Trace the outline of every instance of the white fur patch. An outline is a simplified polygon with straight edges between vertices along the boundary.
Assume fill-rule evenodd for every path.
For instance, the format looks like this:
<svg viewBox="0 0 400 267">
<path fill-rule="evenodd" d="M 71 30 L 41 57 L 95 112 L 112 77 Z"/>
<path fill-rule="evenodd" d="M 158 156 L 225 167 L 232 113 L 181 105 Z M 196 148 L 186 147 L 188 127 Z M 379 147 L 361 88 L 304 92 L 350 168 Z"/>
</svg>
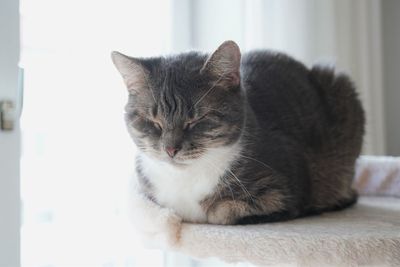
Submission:
<svg viewBox="0 0 400 267">
<path fill-rule="evenodd" d="M 172 209 L 186 221 L 201 223 L 207 222 L 207 218 L 206 214 L 200 205 L 200 201 L 209 195 L 213 193 L 220 180 L 220 178 L 230 166 L 239 152 L 239 143 L 232 146 L 210 149 L 200 158 L 184 168 L 175 166 L 168 163 L 151 158 L 144 154 L 141 154 L 143 173 L 149 180 L 154 188 L 153 193 L 156 200 L 161 205 Z"/>
</svg>

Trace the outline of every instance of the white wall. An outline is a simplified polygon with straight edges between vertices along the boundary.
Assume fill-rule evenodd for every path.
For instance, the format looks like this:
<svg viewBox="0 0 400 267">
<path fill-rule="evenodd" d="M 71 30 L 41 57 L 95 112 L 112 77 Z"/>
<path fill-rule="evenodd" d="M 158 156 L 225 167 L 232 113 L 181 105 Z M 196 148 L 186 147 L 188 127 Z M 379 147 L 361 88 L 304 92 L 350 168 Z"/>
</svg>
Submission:
<svg viewBox="0 0 400 267">
<path fill-rule="evenodd" d="M 382 3 L 383 35 L 384 67 L 385 108 L 386 124 L 387 152 L 389 155 L 400 156 L 400 1 L 396 0 L 384 0 Z"/>
<path fill-rule="evenodd" d="M 11 267 L 19 266 L 20 230 L 20 212 L 19 205 L 20 201 L 19 194 L 19 160 L 20 156 L 19 141 L 19 129 L 12 132 L 4 132 L 0 131 L 0 267 Z M 18 74 L 18 69 L 17 65 L 19 56 L 19 1 L 15 0 L 0 0 L 0 100 L 5 99 L 10 99 L 15 101 L 17 98 Z"/>
</svg>

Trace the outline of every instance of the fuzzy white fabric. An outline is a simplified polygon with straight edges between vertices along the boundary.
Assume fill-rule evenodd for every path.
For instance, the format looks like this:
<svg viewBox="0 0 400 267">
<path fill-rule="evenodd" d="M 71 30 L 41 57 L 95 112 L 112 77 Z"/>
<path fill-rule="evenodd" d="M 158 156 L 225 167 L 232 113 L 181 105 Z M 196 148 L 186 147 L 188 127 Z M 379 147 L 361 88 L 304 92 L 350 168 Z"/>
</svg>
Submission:
<svg viewBox="0 0 400 267">
<path fill-rule="evenodd" d="M 378 196 L 389 196 L 400 197 L 400 157 L 391 157 L 363 156 L 357 161 L 356 168 L 356 172 L 354 186 L 361 195 Z"/>
<path fill-rule="evenodd" d="M 326 213 L 319 216 L 309 217 L 286 222 L 243 226 L 226 226 L 182 223 L 181 219 L 170 210 L 156 205 L 139 194 L 133 194 L 132 202 L 134 206 L 132 214 L 133 220 L 146 242 L 154 247 L 161 247 L 182 252 L 197 258 L 204 258 L 215 257 L 228 262 L 249 262 L 256 265 L 267 266 L 400 266 L 400 159 L 387 157 L 361 157 L 357 163 L 355 182 L 355 186 L 362 196 L 356 206 L 343 211 Z"/>
</svg>

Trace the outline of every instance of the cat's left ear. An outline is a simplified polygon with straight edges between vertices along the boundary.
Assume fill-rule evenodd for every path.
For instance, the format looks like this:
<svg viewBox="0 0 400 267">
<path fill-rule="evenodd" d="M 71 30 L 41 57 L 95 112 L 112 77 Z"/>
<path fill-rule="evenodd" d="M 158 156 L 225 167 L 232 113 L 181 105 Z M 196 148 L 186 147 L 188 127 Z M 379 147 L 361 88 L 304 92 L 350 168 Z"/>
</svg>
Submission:
<svg viewBox="0 0 400 267">
<path fill-rule="evenodd" d="M 137 92 L 147 85 L 147 79 L 148 73 L 144 67 L 140 62 L 140 60 L 135 58 L 129 57 L 119 52 L 113 51 L 111 54 L 112 61 L 122 76 L 128 90 L 131 93 Z"/>
<path fill-rule="evenodd" d="M 233 41 L 224 41 L 218 48 L 208 59 L 202 68 L 201 73 L 206 71 L 213 75 L 217 81 L 225 86 L 232 87 L 237 87 L 240 83 L 240 67 L 241 55 L 240 50 L 237 44 Z"/>
</svg>

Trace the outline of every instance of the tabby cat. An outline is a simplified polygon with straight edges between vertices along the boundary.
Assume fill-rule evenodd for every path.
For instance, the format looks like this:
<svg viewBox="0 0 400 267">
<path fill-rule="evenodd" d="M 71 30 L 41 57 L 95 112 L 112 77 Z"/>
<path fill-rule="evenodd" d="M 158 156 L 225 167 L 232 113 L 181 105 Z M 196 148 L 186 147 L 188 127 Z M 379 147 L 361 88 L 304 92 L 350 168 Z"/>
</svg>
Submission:
<svg viewBox="0 0 400 267">
<path fill-rule="evenodd" d="M 344 208 L 356 202 L 357 194 L 351 187 L 356 159 L 360 153 L 364 131 L 364 112 L 353 85 L 347 75 L 335 73 L 333 69 L 316 65 L 310 69 L 285 54 L 263 50 L 249 52 L 242 55 L 235 41 L 226 41 L 211 55 L 194 52 L 165 57 L 143 58 L 132 58 L 117 52 L 112 53 L 113 62 L 121 74 L 129 93 L 125 117 L 128 130 L 139 151 L 136 161 L 137 172 L 142 193 L 159 205 L 173 210 L 186 222 L 220 224 L 242 224 L 280 221 Z"/>
</svg>

